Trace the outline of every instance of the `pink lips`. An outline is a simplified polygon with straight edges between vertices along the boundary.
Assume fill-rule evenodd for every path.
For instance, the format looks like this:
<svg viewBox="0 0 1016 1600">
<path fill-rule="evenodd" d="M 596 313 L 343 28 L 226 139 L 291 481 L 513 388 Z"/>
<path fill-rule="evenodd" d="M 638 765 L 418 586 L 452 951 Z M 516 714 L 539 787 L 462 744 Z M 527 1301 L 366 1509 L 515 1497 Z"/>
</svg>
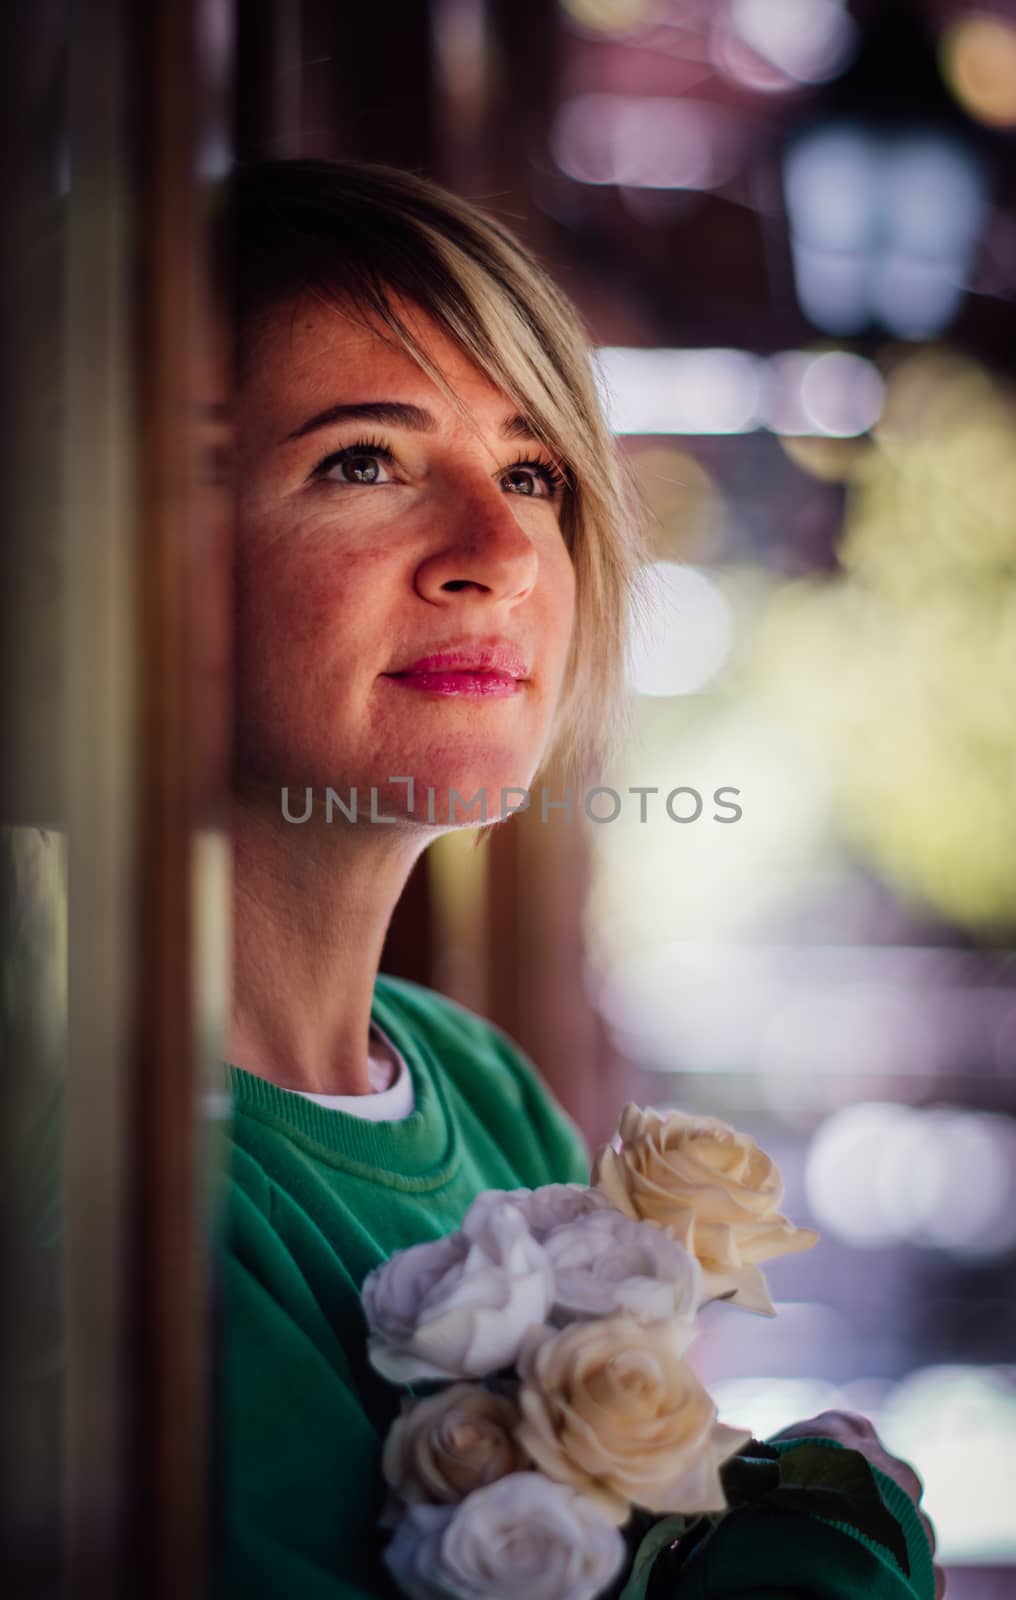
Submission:
<svg viewBox="0 0 1016 1600">
<path fill-rule="evenodd" d="M 509 697 L 519 692 L 526 676 L 527 668 L 522 659 L 509 648 L 496 645 L 466 650 L 452 650 L 425 656 L 399 672 L 385 675 L 408 689 L 450 696 Z"/>
</svg>

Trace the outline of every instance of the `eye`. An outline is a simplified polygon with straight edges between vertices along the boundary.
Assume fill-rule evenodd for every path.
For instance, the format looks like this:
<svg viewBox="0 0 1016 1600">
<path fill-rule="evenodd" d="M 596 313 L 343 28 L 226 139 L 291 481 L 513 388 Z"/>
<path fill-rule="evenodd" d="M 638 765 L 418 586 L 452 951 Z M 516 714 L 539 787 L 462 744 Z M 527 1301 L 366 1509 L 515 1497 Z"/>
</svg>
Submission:
<svg viewBox="0 0 1016 1600">
<path fill-rule="evenodd" d="M 380 441 L 363 440 L 331 454 L 316 466 L 312 475 L 316 479 L 344 483 L 354 486 L 382 485 L 393 481 L 388 470 L 394 466 L 394 458 L 389 448 Z"/>
<path fill-rule="evenodd" d="M 510 493 L 537 498 L 556 499 L 565 485 L 565 476 L 552 462 L 536 458 L 517 461 L 503 471 L 499 480 L 502 486 Z"/>
</svg>

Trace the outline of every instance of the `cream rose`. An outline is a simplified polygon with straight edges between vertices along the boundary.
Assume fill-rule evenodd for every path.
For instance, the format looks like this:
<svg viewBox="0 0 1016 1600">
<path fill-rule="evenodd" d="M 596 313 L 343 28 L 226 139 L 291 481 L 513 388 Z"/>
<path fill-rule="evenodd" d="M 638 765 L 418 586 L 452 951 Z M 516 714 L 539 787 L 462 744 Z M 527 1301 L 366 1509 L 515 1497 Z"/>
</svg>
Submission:
<svg viewBox="0 0 1016 1600">
<path fill-rule="evenodd" d="M 626 1553 L 623 1537 L 578 1494 L 533 1472 L 515 1473 L 473 1493 L 457 1507 L 414 1505 L 399 1524 L 383 1558 L 401 1590 L 412 1600 L 582 1600 L 592 1600 L 606 1590 L 620 1571 Z"/>
<path fill-rule="evenodd" d="M 652 1221 L 668 1229 L 699 1261 L 704 1271 L 706 1300 L 726 1296 L 748 1309 L 771 1315 L 775 1312 L 759 1262 L 812 1247 L 819 1238 L 814 1230 L 794 1226 L 779 1210 L 784 1190 L 778 1168 L 751 1138 L 712 1116 L 693 1116 L 677 1111 L 661 1113 L 628 1104 L 620 1119 L 616 1139 L 598 1154 L 592 1180 L 616 1208 L 630 1217 Z"/>
<path fill-rule="evenodd" d="M 382 1461 L 384 1477 L 403 1503 L 456 1503 L 475 1490 L 529 1466 L 528 1459 L 512 1433 L 521 1417 L 515 1404 L 507 1395 L 493 1393 L 478 1384 L 457 1384 L 410 1405 L 397 1420 L 386 1437 Z"/>
<path fill-rule="evenodd" d="M 369 1327 L 368 1354 L 375 1369 L 391 1382 L 486 1376 L 514 1363 L 521 1338 L 531 1325 L 545 1323 L 552 1299 L 553 1275 L 544 1250 L 532 1237 L 521 1214 L 509 1208 L 491 1216 L 472 1238 L 459 1231 L 441 1239 L 401 1250 L 365 1279 L 361 1298 Z"/>
<path fill-rule="evenodd" d="M 522 1417 L 516 1436 L 537 1467 L 553 1480 L 567 1484 L 589 1497 L 603 1516 L 616 1525 L 626 1523 L 633 1505 L 655 1513 L 720 1511 L 726 1504 L 718 1467 L 750 1438 L 750 1433 L 719 1425 L 715 1405 L 689 1366 L 678 1353 L 667 1323 L 644 1326 L 628 1316 L 571 1325 L 558 1333 L 536 1329 L 524 1342 L 518 1361 L 523 1380 L 518 1399 Z"/>
</svg>

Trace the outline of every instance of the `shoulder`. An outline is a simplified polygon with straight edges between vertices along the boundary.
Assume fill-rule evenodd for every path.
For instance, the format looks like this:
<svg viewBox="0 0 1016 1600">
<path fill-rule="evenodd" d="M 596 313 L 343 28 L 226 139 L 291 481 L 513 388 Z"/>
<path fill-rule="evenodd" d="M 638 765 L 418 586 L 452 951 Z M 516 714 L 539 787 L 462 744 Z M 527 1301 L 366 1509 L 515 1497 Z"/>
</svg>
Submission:
<svg viewBox="0 0 1016 1600">
<path fill-rule="evenodd" d="M 443 1075 L 458 1087 L 474 1105 L 484 1101 L 497 1122 L 514 1113 L 545 1148 L 556 1181 L 587 1181 L 588 1156 L 579 1130 L 550 1093 L 532 1060 L 501 1027 L 443 994 L 408 980 L 380 973 L 376 986 L 379 1014 L 386 1012 L 438 1061 Z"/>
</svg>

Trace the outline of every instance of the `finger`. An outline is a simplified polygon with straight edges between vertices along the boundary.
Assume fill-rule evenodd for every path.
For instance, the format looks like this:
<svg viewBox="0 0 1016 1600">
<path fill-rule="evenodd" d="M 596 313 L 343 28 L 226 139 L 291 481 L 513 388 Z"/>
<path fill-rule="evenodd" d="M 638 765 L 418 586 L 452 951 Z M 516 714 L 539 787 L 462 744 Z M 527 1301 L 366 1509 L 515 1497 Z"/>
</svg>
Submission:
<svg viewBox="0 0 1016 1600">
<path fill-rule="evenodd" d="M 918 1507 L 924 1491 L 924 1483 L 908 1461 L 887 1455 L 883 1468 L 904 1490 L 913 1501 Z"/>
<path fill-rule="evenodd" d="M 926 1537 L 928 1541 L 931 1553 L 934 1555 L 937 1547 L 937 1542 L 934 1527 L 930 1519 L 924 1513 L 919 1513 L 920 1521 Z"/>
<path fill-rule="evenodd" d="M 816 1434 L 841 1438 L 845 1433 L 869 1438 L 876 1437 L 874 1429 L 868 1419 L 859 1414 L 835 1410 L 827 1410 L 811 1418 L 796 1422 L 770 1436 L 774 1438 L 804 1437 Z"/>
<path fill-rule="evenodd" d="M 849 1411 L 835 1411 L 828 1414 L 839 1419 L 848 1430 L 866 1438 L 878 1438 L 877 1432 L 872 1422 L 866 1415 Z"/>
</svg>

